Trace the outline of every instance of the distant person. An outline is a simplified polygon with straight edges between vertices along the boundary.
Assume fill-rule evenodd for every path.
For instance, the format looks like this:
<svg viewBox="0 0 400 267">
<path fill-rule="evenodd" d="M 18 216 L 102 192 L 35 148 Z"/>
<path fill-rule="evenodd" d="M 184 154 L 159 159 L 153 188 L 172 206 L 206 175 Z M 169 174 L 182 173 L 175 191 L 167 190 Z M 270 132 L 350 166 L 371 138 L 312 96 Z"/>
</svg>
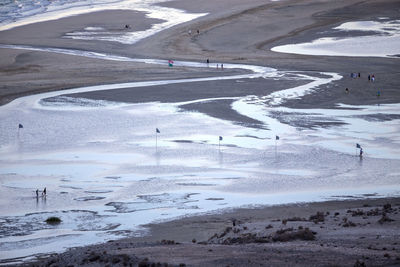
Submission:
<svg viewBox="0 0 400 267">
<path fill-rule="evenodd" d="M 359 154 L 360 158 L 362 158 L 363 154 L 363 150 L 364 149 L 360 148 L 360 156 Z"/>
<path fill-rule="evenodd" d="M 43 196 L 46 196 L 47 193 L 46 188 L 47 187 L 45 187 L 42 193 Z"/>
<path fill-rule="evenodd" d="M 189 36 L 191 36 L 192 32 L 190 29 L 188 32 Z"/>
<path fill-rule="evenodd" d="M 360 72 L 359 74 L 358 72 L 358 78 L 362 77 L 361 76 Z"/>
<path fill-rule="evenodd" d="M 350 93 L 349 92 L 349 89 L 347 87 L 345 90 L 346 94 Z"/>
<path fill-rule="evenodd" d="M 369 74 L 368 76 L 368 81 L 372 80 L 371 79 L 371 76 Z"/>
<path fill-rule="evenodd" d="M 36 189 L 36 196 L 38 199 L 39 195 L 39 191 L 40 190 Z"/>
<path fill-rule="evenodd" d="M 224 67 L 222 63 L 221 66 L 222 71 Z"/>
<path fill-rule="evenodd" d="M 217 70 L 219 68 L 219 64 L 217 64 L 216 66 Z"/>
<path fill-rule="evenodd" d="M 130 27 L 130 25 L 126 24 L 125 27 L 125 29 L 129 29 Z"/>
<path fill-rule="evenodd" d="M 200 32 L 198 28 L 197 33 L 198 35 Z"/>
<path fill-rule="evenodd" d="M 378 99 L 379 98 L 381 94 L 379 90 L 378 89 L 376 96 L 377 94 Z"/>
<path fill-rule="evenodd" d="M 374 74 L 372 74 L 371 79 L 372 83 L 373 82 L 375 81 L 375 77 Z"/>
<path fill-rule="evenodd" d="M 207 67 L 209 67 L 209 59 L 206 60 L 207 64 Z"/>
</svg>

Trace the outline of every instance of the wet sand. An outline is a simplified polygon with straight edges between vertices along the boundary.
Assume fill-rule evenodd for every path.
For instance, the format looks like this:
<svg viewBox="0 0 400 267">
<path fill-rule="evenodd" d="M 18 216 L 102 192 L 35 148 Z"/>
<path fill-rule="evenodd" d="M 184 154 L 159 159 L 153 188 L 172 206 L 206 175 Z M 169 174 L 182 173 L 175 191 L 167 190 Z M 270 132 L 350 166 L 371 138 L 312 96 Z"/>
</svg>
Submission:
<svg viewBox="0 0 400 267">
<path fill-rule="evenodd" d="M 372 19 L 382 15 L 398 20 L 398 1 L 286 1 L 266 3 L 262 1 L 236 1 L 237 6 L 226 0 L 214 5 L 212 1 L 173 1 L 164 5 L 186 8 L 199 12 L 211 12 L 209 15 L 164 31 L 133 45 L 124 45 L 112 42 L 80 41 L 61 38 L 65 33 L 89 26 L 101 26 L 123 31 L 124 24 L 137 25 L 141 28 L 149 27 L 151 20 L 143 20 L 143 14 L 123 11 L 107 11 L 25 26 L 0 33 L 0 43 L 87 50 L 143 58 L 184 59 L 204 62 L 207 57 L 213 62 L 247 63 L 300 72 L 337 72 L 345 78 L 322 87 L 317 93 L 286 102 L 286 106 L 296 108 L 332 108 L 338 103 L 357 105 L 384 103 L 400 103 L 399 63 L 398 59 L 308 56 L 274 53 L 269 50 L 272 46 L 306 40 L 313 40 L 319 31 L 324 31 L 345 21 Z M 78 248 L 35 264 L 43 266 L 50 264 L 63 266 L 72 265 L 102 266 L 108 264 L 114 265 L 164 263 L 204 266 L 283 265 L 316 266 L 329 265 L 362 266 L 400 265 L 399 220 L 399 199 L 389 199 L 339 201 L 226 211 L 222 214 L 186 218 L 167 223 L 150 225 L 150 235 L 142 238 L 133 238 L 90 247 Z M 132 81 L 206 77 L 222 74 L 213 69 L 200 70 L 196 68 L 159 66 L 125 62 L 117 62 L 40 52 L 8 49 L 0 49 L 0 105 L 24 95 L 81 86 Z M 243 86 L 255 93 L 262 94 L 267 81 L 268 93 L 290 86 L 300 85 L 305 81 L 292 81 L 285 84 L 258 79 L 236 87 L 235 81 L 211 82 L 187 85 L 165 86 L 165 93 L 158 94 L 160 87 L 152 87 L 145 90 L 121 90 L 79 94 L 80 97 L 118 101 L 139 102 L 151 101 L 170 102 L 216 97 L 234 97 L 247 95 L 248 91 L 239 89 Z M 188 110 L 197 110 L 216 117 L 255 127 L 264 127 L 257 122 L 231 112 L 228 101 L 223 103 L 211 103 L 182 107 Z M 275 241 L 274 236 L 279 229 L 292 229 L 283 232 L 289 233 L 298 232 L 300 226 L 316 233 L 313 240 Z M 316 215 L 318 211 L 322 212 L 324 221 L 312 222 L 310 215 Z M 353 79 L 349 77 L 350 72 L 361 72 L 361 78 Z M 373 72 L 377 78 L 375 83 L 368 82 L 367 76 Z M 111 25 L 105 22 L 109 16 L 120 18 Z M 244 73 L 238 70 L 225 70 L 224 75 Z M 200 34 L 188 36 L 188 29 L 195 31 L 199 29 Z M 375 91 L 379 88 L 383 94 L 377 99 Z M 233 242 L 233 238 L 244 241 L 241 245 Z M 177 98 L 173 97 L 178 92 L 186 92 Z M 346 87 L 351 91 L 348 95 L 343 91 Z M 389 202 L 390 208 L 382 207 Z M 296 217 L 302 220 L 287 220 Z"/>
<path fill-rule="evenodd" d="M 393 266 L 400 264 L 400 201 L 397 197 L 387 199 L 351 200 L 277 206 L 261 208 L 251 208 L 239 209 L 221 214 L 214 214 L 184 218 L 164 223 L 147 225 L 151 232 L 145 237 L 117 240 L 98 245 L 72 249 L 62 254 L 28 265 L 35 266 L 104 266 L 108 264 L 115 266 L 247 266 Z"/>
<path fill-rule="evenodd" d="M 318 34 L 346 21 L 371 19 L 381 16 L 386 16 L 394 19 L 398 18 L 396 1 L 368 1 L 360 3 L 356 1 L 336 1 L 332 3 L 313 1 L 296 1 L 283 1 L 264 4 L 257 1 L 221 9 L 223 3 L 215 6 L 207 2 L 203 3 L 174 1 L 166 4 L 175 7 L 190 7 L 198 12 L 212 12 L 207 16 L 166 30 L 132 45 L 126 45 L 114 42 L 74 40 L 62 38 L 66 33 L 80 30 L 89 26 L 100 26 L 116 31 L 125 31 L 124 24 L 137 25 L 141 29 L 148 28 L 152 20 L 143 20 L 143 14 L 129 11 L 105 11 L 76 16 L 53 21 L 33 24 L 1 32 L 0 43 L 85 50 L 142 58 L 182 59 L 203 62 L 208 58 L 214 63 L 219 62 L 246 63 L 272 67 L 281 70 L 323 72 L 337 72 L 345 78 L 318 90 L 318 94 L 311 94 L 298 101 L 287 103 L 288 106 L 301 108 L 318 107 L 332 108 L 336 103 L 354 104 L 399 103 L 399 84 L 396 70 L 399 64 L 397 59 L 308 56 L 270 52 L 270 48 L 280 44 L 313 40 Z M 212 71 L 186 68 L 170 68 L 126 62 L 114 62 L 48 53 L 19 50 L 0 49 L 1 56 L 4 60 L 0 64 L 0 103 L 4 104 L 19 96 L 42 91 L 57 90 L 79 86 L 142 80 L 171 79 L 186 77 L 208 77 Z M 374 73 L 377 78 L 374 84 L 368 83 L 366 75 Z M 361 79 L 349 79 L 350 72 L 361 73 Z M 221 94 L 229 94 L 231 84 L 221 89 Z M 104 23 L 109 17 L 119 18 L 110 25 Z M 199 30 L 200 34 L 188 35 L 188 29 Z M 102 92 L 91 93 L 92 98 L 97 99 Z M 376 99 L 376 90 L 381 90 L 381 97 Z M 345 87 L 350 89 L 349 96 L 344 93 Z M 160 95 L 158 101 L 169 101 Z M 278 90 L 281 88 L 272 86 L 267 89 Z M 247 29 L 258 29 L 251 32 Z M 260 86 L 266 84 L 262 80 Z M 184 84 L 177 87 L 183 89 Z"/>
</svg>

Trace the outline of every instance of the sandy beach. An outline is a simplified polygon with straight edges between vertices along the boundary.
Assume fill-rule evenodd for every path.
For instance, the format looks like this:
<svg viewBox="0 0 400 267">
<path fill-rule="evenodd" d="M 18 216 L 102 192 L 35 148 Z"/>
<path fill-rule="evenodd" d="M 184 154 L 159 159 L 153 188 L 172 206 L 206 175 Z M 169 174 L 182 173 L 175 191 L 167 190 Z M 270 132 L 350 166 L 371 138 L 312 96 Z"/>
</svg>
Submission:
<svg viewBox="0 0 400 267">
<path fill-rule="evenodd" d="M 196 112 L 243 127 L 268 131 L 272 128 L 256 117 L 245 116 L 231 106 L 237 99 L 249 96 L 260 99 L 275 92 L 308 84 L 312 76 L 326 78 L 328 73 L 336 73 L 344 78 L 320 85 L 318 91 L 284 101 L 279 107 L 297 110 L 299 120 L 291 119 L 278 109 L 275 114 L 277 121 L 305 131 L 316 128 L 328 128 L 334 125 L 345 125 L 341 121 L 318 119 L 303 119 L 300 109 L 345 109 L 337 104 L 354 106 L 367 105 L 398 104 L 400 100 L 399 58 L 390 57 L 365 57 L 317 56 L 279 53 L 271 51 L 274 46 L 315 40 L 321 33 L 334 34 L 332 28 L 348 21 L 376 20 L 379 16 L 398 21 L 399 2 L 395 0 L 365 1 L 353 0 L 330 1 L 318 0 L 270 1 L 245 1 L 233 0 L 209 1 L 179 0 L 162 3 L 166 7 L 178 8 L 195 13 L 209 13 L 194 20 L 167 29 L 133 44 L 94 40 L 78 40 L 66 38 L 68 33 L 81 31 L 88 27 L 99 27 L 115 34 L 145 30 L 158 20 L 148 18 L 141 12 L 125 10 L 107 10 L 27 25 L 0 32 L 0 44 L 87 51 L 134 58 L 192 61 L 205 64 L 208 58 L 213 67 L 173 66 L 123 61 L 116 61 L 25 49 L 0 48 L 0 104 L 5 105 L 23 96 L 87 86 L 132 82 L 189 79 L 250 74 L 249 70 L 234 68 L 221 69 L 221 64 L 249 64 L 268 67 L 284 72 L 282 80 L 276 76 L 239 79 L 157 85 L 68 94 L 72 98 L 129 103 L 160 103 L 175 104 L 183 114 Z M 21 265 L 30 266 L 303 266 L 400 266 L 400 198 L 377 195 L 339 196 L 328 201 L 281 205 L 253 206 L 245 208 L 229 209 L 145 225 L 145 236 L 119 239 L 96 245 L 72 248 L 63 253 L 54 255 L 40 254 Z M 377 113 L 365 115 L 367 121 L 394 122 L 400 118 L 397 113 Z M 384 166 L 383 162 L 396 167 L 395 160 L 376 159 L 372 157 L 357 161 L 358 165 Z M 393 173 L 381 183 L 392 182 L 388 186 L 399 186 L 398 173 L 394 168 Z M 339 162 L 338 172 L 345 176 L 341 179 L 346 182 L 345 164 Z M 0 263 L 16 265 L 19 259 L 6 259 Z M 317 182 L 313 180 L 305 182 L 310 186 L 315 183 L 322 188 L 323 181 Z M 292 73 L 308 77 L 303 79 L 291 78 Z M 373 73 L 377 77 L 373 83 L 366 78 Z M 283 147 L 283 157 L 293 147 Z M 359 78 L 350 78 L 350 73 L 360 74 Z M 209 101 L 196 102 L 201 98 Z M 310 158 L 307 164 L 313 165 Z M 249 187 L 259 185 L 250 183 Z"/>
<path fill-rule="evenodd" d="M 374 58 L 307 56 L 270 52 L 271 48 L 282 43 L 290 43 L 313 39 L 317 31 L 326 31 L 330 26 L 355 19 L 367 20 L 381 15 L 396 18 L 396 1 L 363 2 L 355 1 L 336 1 L 332 3 L 301 1 L 290 1 L 290 5 L 285 1 L 264 3 L 255 1 L 245 4 L 234 5 L 230 8 L 221 10 L 224 5 L 223 0 L 219 5 L 203 4 L 188 2 L 172 1 L 164 4 L 169 6 L 211 13 L 187 24 L 173 27 L 133 45 L 126 45 L 114 42 L 105 42 L 78 40 L 61 38 L 65 33 L 80 30 L 88 26 L 102 26 L 115 31 L 125 31 L 124 24 L 138 25 L 139 29 L 148 27 L 151 20 L 146 19 L 147 25 L 143 20 L 140 13 L 124 11 L 105 11 L 70 17 L 49 22 L 36 23 L 1 32 L 0 43 L 74 49 L 100 52 L 144 58 L 183 59 L 204 62 L 208 58 L 213 62 L 254 63 L 280 69 L 296 71 L 332 71 L 348 77 L 351 72 L 362 73 L 364 79 L 370 72 L 380 76 L 375 87 L 385 87 L 385 92 L 379 100 L 380 103 L 397 103 L 396 83 L 396 74 L 393 70 L 398 66 L 398 59 Z M 23 93 L 18 90 L 35 92 L 71 88 L 79 86 L 138 80 L 189 77 L 204 77 L 210 73 L 199 73 L 199 70 L 177 70 L 164 72 L 165 68 L 154 67 L 128 63 L 93 60 L 80 57 L 66 57 L 57 54 L 1 49 L 2 56 L 1 69 L 4 74 L 1 79 L 1 102 L 5 103 Z M 351 79 L 343 79 L 334 84 L 336 93 L 332 96 L 332 90 L 321 90 L 318 95 L 309 95 L 302 102 L 296 101 L 295 105 L 305 105 L 300 107 L 309 107 L 308 98 L 313 102 L 313 106 L 323 104 L 328 107 L 326 101 L 330 101 L 330 107 L 335 103 L 358 104 L 370 104 L 376 102 L 373 91 L 363 90 L 367 84 L 365 79 L 361 82 L 355 82 Z M 200 35 L 188 36 L 189 29 L 199 29 Z M 354 94 L 347 96 L 341 93 L 348 86 Z M 84 65 L 88 67 L 76 71 L 75 65 Z M 280 14 L 283 9 L 287 15 L 283 21 Z M 32 81 L 31 72 L 40 77 Z M 104 25 L 104 21 L 110 21 L 111 16 L 113 23 Z M 244 31 L 252 36 L 243 38 Z M 247 31 L 254 28 L 263 32 Z M 66 64 L 56 64 L 64 60 Z M 58 77 L 58 73 L 63 73 L 63 77 Z M 220 30 L 226 34 L 219 35 Z M 314 97 L 324 98 L 319 100 Z"/>
</svg>

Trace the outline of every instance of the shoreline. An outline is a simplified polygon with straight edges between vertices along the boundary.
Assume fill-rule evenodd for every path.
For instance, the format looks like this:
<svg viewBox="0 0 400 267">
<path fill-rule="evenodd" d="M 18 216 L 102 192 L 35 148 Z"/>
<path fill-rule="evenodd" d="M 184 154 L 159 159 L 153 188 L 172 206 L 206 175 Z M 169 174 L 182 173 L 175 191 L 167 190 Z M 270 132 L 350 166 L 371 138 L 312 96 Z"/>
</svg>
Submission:
<svg viewBox="0 0 400 267">
<path fill-rule="evenodd" d="M 336 200 L 321 202 L 302 203 L 248 208 L 241 208 L 215 213 L 191 216 L 154 224 L 144 225 L 150 234 L 140 237 L 125 238 L 95 245 L 72 248 L 58 255 L 23 264 L 23 266 L 73 265 L 98 266 L 112 262 L 116 267 L 132 264 L 155 264 L 159 263 L 163 266 L 176 266 L 184 264 L 188 266 L 241 266 L 246 262 L 251 266 L 267 264 L 271 266 L 280 266 L 284 264 L 294 264 L 298 266 L 311 266 L 330 265 L 353 266 L 358 262 L 367 266 L 393 266 L 400 263 L 400 243 L 396 242 L 400 236 L 400 198 L 375 198 Z M 314 233 L 309 236 L 295 236 L 304 229 L 309 229 Z"/>
</svg>

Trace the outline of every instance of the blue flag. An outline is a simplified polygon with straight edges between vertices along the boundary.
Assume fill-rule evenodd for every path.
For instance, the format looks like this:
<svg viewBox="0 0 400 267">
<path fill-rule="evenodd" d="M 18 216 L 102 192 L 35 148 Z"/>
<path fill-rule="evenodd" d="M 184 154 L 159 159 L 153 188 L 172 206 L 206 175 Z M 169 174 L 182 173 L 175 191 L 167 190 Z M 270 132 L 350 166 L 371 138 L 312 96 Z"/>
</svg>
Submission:
<svg viewBox="0 0 400 267">
<path fill-rule="evenodd" d="M 223 137 L 221 136 L 219 136 L 219 140 L 222 141 L 223 139 Z"/>
<path fill-rule="evenodd" d="M 360 144 L 357 143 L 356 146 L 356 148 L 361 148 Z"/>
<path fill-rule="evenodd" d="M 280 139 L 279 136 L 276 135 L 276 140 L 279 140 Z"/>
<path fill-rule="evenodd" d="M 23 125 L 22 124 L 18 124 L 20 125 L 17 127 L 22 128 L 23 128 Z"/>
<path fill-rule="evenodd" d="M 157 127 L 156 129 L 156 133 L 160 133 L 160 131 Z"/>
</svg>

